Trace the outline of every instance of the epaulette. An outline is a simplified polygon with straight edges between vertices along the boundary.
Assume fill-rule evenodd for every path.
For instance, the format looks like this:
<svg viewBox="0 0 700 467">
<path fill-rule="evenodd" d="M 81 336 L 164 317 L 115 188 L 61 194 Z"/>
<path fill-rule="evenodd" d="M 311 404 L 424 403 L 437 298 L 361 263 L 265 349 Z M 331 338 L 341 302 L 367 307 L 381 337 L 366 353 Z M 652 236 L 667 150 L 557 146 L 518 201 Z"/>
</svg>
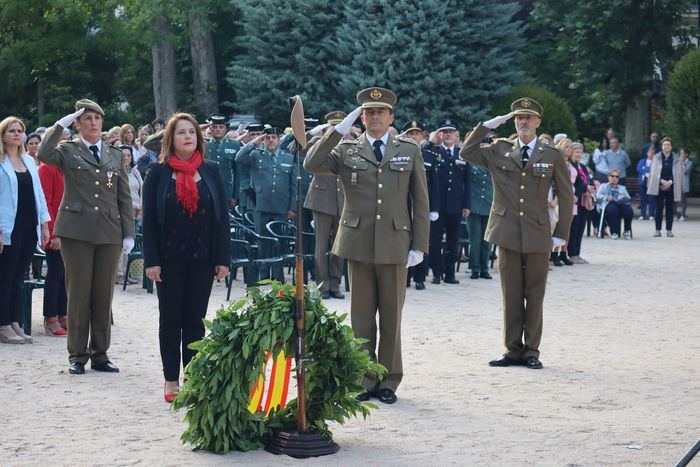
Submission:
<svg viewBox="0 0 700 467">
<path fill-rule="evenodd" d="M 356 139 L 341 139 L 340 143 L 338 144 L 357 144 L 358 142 L 358 140 Z"/>
<path fill-rule="evenodd" d="M 540 143 L 544 146 L 555 150 L 558 150 L 554 144 L 550 142 L 544 142 L 546 143 Z"/>
<path fill-rule="evenodd" d="M 497 139 L 493 140 L 493 143 L 499 142 L 503 142 L 509 144 L 511 144 L 515 141 L 504 137 L 505 138 L 495 138 Z"/>
<path fill-rule="evenodd" d="M 410 138 L 402 136 L 397 136 L 396 139 L 403 142 L 409 143 L 418 147 L 420 147 L 420 145 L 414 140 Z"/>
<path fill-rule="evenodd" d="M 430 149 L 424 148 L 422 148 L 422 150 L 427 152 L 437 157 L 442 155 L 438 152 L 434 151 Z"/>
</svg>

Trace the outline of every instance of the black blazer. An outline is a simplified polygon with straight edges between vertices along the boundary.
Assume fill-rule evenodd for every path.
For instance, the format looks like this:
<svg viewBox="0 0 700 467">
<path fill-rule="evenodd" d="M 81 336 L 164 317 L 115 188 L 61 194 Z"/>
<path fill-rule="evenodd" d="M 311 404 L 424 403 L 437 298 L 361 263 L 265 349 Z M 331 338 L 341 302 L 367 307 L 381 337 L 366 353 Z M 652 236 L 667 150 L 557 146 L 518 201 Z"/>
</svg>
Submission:
<svg viewBox="0 0 700 467">
<path fill-rule="evenodd" d="M 165 221 L 165 204 L 168 187 L 174 171 L 165 163 L 152 162 L 148 167 L 142 190 L 143 222 L 143 243 L 144 267 L 162 266 L 162 259 L 165 243 L 163 232 Z M 200 176 L 212 195 L 215 219 L 219 221 L 212 231 L 210 249 L 212 253 L 211 260 L 214 265 L 221 265 L 228 266 L 230 262 L 230 228 L 228 210 L 228 201 L 226 197 L 224 183 L 219 171 L 217 161 L 204 160 L 199 169 Z"/>
</svg>

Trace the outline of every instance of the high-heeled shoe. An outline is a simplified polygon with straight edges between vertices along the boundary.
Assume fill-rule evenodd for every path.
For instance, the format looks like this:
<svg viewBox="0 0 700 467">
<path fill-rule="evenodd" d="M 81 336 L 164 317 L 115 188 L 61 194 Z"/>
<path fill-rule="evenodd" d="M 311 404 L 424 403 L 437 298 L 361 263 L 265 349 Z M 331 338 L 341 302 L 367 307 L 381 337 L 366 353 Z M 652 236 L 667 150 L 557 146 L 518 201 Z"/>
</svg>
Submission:
<svg viewBox="0 0 700 467">
<path fill-rule="evenodd" d="M 46 336 L 66 336 L 67 334 L 65 330 L 61 326 L 57 317 L 52 317 L 45 319 L 44 325 Z"/>
<path fill-rule="evenodd" d="M 24 344 L 26 341 L 15 333 L 10 325 L 5 326 L 0 326 L 0 343 L 15 344 Z"/>
<path fill-rule="evenodd" d="M 12 322 L 11 325 L 12 329 L 15 333 L 17 335 L 21 338 L 23 339 L 26 344 L 30 344 L 33 343 L 33 338 L 25 334 L 22 329 L 17 322 Z"/>
<path fill-rule="evenodd" d="M 164 400 L 168 403 L 172 403 L 174 400 L 179 394 L 179 387 L 175 387 L 175 392 L 167 392 L 167 383 L 168 382 L 164 383 Z"/>
<path fill-rule="evenodd" d="M 63 330 L 65 330 L 67 335 L 67 325 L 68 319 L 66 315 L 62 315 L 64 316 L 58 316 L 58 319 L 59 323 Z"/>
</svg>

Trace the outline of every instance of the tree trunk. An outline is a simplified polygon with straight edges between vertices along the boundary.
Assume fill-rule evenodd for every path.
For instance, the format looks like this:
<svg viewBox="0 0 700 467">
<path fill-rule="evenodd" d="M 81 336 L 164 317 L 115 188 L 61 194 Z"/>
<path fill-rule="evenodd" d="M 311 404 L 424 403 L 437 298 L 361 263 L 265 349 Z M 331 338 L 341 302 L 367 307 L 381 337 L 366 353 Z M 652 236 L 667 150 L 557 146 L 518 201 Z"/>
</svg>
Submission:
<svg viewBox="0 0 700 467">
<path fill-rule="evenodd" d="M 195 9 L 191 9 L 188 16 L 189 22 L 191 54 L 193 77 L 194 101 L 199 110 L 207 116 L 218 112 L 218 92 L 216 66 L 213 39 L 209 25 L 204 14 Z"/>
<path fill-rule="evenodd" d="M 156 39 L 152 47 L 153 67 L 153 87 L 156 117 L 166 119 L 177 110 L 176 96 L 176 80 L 175 53 L 174 46 L 170 38 L 170 25 L 168 19 L 162 15 L 156 17 L 153 25 L 156 31 Z"/>
<path fill-rule="evenodd" d="M 634 160 L 639 159 L 642 148 L 648 137 L 650 130 L 650 98 L 646 96 L 635 96 L 627 106 L 626 112 L 625 135 L 625 149 L 628 154 Z"/>
<path fill-rule="evenodd" d="M 45 112 L 45 93 L 46 81 L 43 77 L 39 77 L 37 81 L 37 122 L 41 125 Z"/>
</svg>

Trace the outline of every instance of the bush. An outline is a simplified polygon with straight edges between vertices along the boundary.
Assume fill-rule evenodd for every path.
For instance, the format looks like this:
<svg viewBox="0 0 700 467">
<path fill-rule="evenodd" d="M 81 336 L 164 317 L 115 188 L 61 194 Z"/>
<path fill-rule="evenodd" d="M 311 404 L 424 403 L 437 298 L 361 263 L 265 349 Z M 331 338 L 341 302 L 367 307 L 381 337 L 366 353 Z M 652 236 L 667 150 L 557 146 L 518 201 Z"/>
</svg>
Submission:
<svg viewBox="0 0 700 467">
<path fill-rule="evenodd" d="M 522 97 L 529 97 L 540 103 L 543 107 L 542 124 L 538 130 L 538 134 L 547 133 L 553 136 L 558 133 L 566 133 L 570 139 L 575 139 L 577 135 L 575 118 L 569 106 L 565 101 L 548 90 L 539 86 L 526 84 L 516 87 L 509 93 L 494 104 L 491 109 L 491 116 L 504 115 L 510 112 L 510 106 L 512 102 Z M 512 123 L 507 123 L 497 130 L 501 136 L 506 137 L 515 132 L 515 129 Z"/>
<path fill-rule="evenodd" d="M 700 150 L 700 49 L 696 49 L 688 54 L 677 63 L 669 78 L 666 97 L 667 107 L 665 118 L 666 127 L 670 131 L 674 146 L 674 150 L 678 150 L 682 146 L 687 147 L 696 161 Z"/>
</svg>

